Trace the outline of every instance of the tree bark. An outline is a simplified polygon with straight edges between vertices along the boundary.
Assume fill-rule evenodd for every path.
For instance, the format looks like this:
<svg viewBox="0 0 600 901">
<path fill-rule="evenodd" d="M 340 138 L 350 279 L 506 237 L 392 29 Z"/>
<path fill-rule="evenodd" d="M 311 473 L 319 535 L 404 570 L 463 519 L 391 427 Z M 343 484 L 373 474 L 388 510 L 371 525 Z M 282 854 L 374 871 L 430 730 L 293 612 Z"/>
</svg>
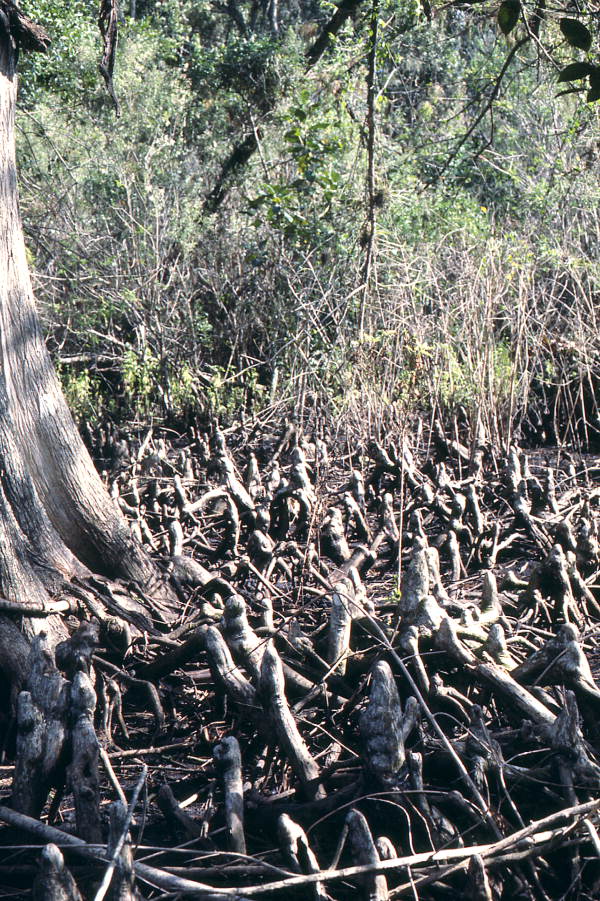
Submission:
<svg viewBox="0 0 600 901">
<path fill-rule="evenodd" d="M 156 567 L 134 539 L 125 520 L 106 491 L 73 422 L 45 345 L 40 322 L 36 311 L 28 269 L 18 201 L 14 135 L 18 48 L 44 50 L 48 40 L 42 29 L 27 20 L 9 0 L 0 0 L 0 596 L 31 605 L 42 605 L 68 578 L 85 576 L 91 569 L 110 577 L 119 577 L 140 583 L 146 591 L 164 589 Z M 30 633 L 43 629 L 51 635 L 60 636 L 60 619 L 55 615 L 42 621 L 28 620 L 24 629 Z"/>
</svg>

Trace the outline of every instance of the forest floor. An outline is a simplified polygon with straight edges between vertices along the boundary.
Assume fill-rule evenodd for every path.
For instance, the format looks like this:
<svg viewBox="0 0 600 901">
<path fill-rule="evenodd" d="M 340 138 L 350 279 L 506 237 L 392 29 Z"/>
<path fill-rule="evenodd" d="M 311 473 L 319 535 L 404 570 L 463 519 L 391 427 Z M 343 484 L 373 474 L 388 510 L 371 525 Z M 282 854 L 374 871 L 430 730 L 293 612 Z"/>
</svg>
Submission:
<svg viewBox="0 0 600 901">
<path fill-rule="evenodd" d="M 86 804 L 95 809 L 96 834 L 82 813 L 68 759 L 57 769 L 40 818 L 17 822 L 9 810 L 20 740 L 8 697 L 2 710 L 3 752 L 0 772 L 0 869 L 0 897 L 20 899 L 35 898 L 78 898 L 59 857 L 47 851 L 40 865 L 39 842 L 58 844 L 83 897 L 100 900 L 110 852 L 92 838 L 98 833 L 111 847 L 128 832 L 113 803 L 120 797 L 130 808 L 130 839 L 118 850 L 107 898 L 226 897 L 370 898 L 591 899 L 600 897 L 600 640 L 600 458 L 562 449 L 496 454 L 482 442 L 459 442 L 435 428 L 425 444 L 334 449 L 287 423 L 280 429 L 235 429 L 185 435 L 149 430 L 132 439 L 103 430 L 87 436 L 95 459 L 134 531 L 163 565 L 178 593 L 177 619 L 169 624 L 127 613 L 140 590 L 98 578 L 81 593 L 110 596 L 127 639 L 106 620 L 94 625 L 83 602 L 66 620 L 80 655 L 74 668 L 56 658 L 67 682 L 81 668 L 94 685 L 96 708 L 88 719 L 96 733 L 83 773 L 91 778 Z M 67 894 L 48 894 L 55 878 Z M 86 843 L 73 849 L 74 834 Z"/>
</svg>

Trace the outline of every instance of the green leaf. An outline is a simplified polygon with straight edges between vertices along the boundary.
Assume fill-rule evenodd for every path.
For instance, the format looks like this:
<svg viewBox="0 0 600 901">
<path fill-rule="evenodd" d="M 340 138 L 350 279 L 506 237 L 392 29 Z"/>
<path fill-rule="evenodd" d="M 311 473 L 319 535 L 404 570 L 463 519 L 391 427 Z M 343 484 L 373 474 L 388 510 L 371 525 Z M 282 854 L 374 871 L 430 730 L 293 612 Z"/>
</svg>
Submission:
<svg viewBox="0 0 600 901">
<path fill-rule="evenodd" d="M 591 34 L 587 27 L 577 20 L 569 18 L 564 18 L 560 20 L 560 28 L 567 42 L 572 46 L 585 51 L 589 50 L 591 46 L 592 40 Z"/>
<path fill-rule="evenodd" d="M 567 95 L 575 93 L 582 93 L 585 88 L 579 87 L 571 87 L 557 93 L 556 98 Z"/>
<path fill-rule="evenodd" d="M 566 66 L 560 73 L 558 80 L 559 83 L 583 79 L 591 75 L 595 72 L 595 67 L 586 62 L 576 62 Z"/>
<path fill-rule="evenodd" d="M 521 9 L 521 5 L 520 0 L 503 0 L 498 12 L 497 17 L 498 24 L 503 34 L 508 35 L 514 28 L 518 21 Z"/>
<path fill-rule="evenodd" d="M 597 67 L 593 67 L 593 71 L 590 75 L 590 88 L 586 96 L 587 102 L 594 102 L 600 99 L 600 69 Z"/>
</svg>

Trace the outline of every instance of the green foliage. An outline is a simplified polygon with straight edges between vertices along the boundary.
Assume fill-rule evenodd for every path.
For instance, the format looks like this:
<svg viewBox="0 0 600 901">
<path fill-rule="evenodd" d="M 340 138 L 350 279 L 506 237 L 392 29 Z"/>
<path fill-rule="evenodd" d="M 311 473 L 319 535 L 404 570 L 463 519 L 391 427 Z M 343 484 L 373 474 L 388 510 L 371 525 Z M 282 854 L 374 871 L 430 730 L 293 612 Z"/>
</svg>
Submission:
<svg viewBox="0 0 600 901">
<path fill-rule="evenodd" d="M 563 68 L 559 75 L 558 82 L 561 83 L 572 81 L 579 81 L 589 77 L 589 89 L 586 95 L 587 102 L 594 102 L 600 99 L 600 67 L 592 65 L 586 62 L 579 62 L 570 64 Z M 572 88 L 569 92 L 581 91 L 582 89 Z"/>
<path fill-rule="evenodd" d="M 49 34 L 52 43 L 47 54 L 31 53 L 21 57 L 20 103 L 30 109 L 49 91 L 69 103 L 78 105 L 98 90 L 98 79 L 97 66 L 100 54 L 98 42 L 97 11 L 83 0 L 27 0 L 21 4 L 24 13 L 34 21 L 42 24 Z"/>
<path fill-rule="evenodd" d="M 499 9 L 497 18 L 500 29 L 504 35 L 508 35 L 515 27 L 519 21 L 521 10 L 521 5 L 520 0 L 503 0 Z"/>
<path fill-rule="evenodd" d="M 592 75 L 597 71 L 597 68 L 586 62 L 576 62 L 568 65 L 562 69 L 559 75 L 558 82 L 566 82 L 574 80 L 580 80 Z"/>
<path fill-rule="evenodd" d="M 595 102 L 600 99 L 600 70 L 597 69 L 595 72 L 590 75 L 590 87 L 586 95 L 587 103 Z"/>
<path fill-rule="evenodd" d="M 38 296 L 44 311 L 50 349 L 60 359 L 94 353 L 98 369 L 84 375 L 78 365 L 61 366 L 61 376 L 71 404 L 79 417 L 183 417 L 204 412 L 227 418 L 281 399 L 301 411 L 321 404 L 356 424 L 398 418 L 413 409 L 484 409 L 490 431 L 498 434 L 525 411 L 535 385 L 555 391 L 584 382 L 594 357 L 591 320 L 583 313 L 597 289 L 597 110 L 581 101 L 600 97 L 598 68 L 593 61 L 569 61 L 570 47 L 585 51 L 589 33 L 581 18 L 544 23 L 568 97 L 554 100 L 552 71 L 542 83 L 534 44 L 517 48 L 531 15 L 517 0 L 478 6 L 476 29 L 469 10 L 450 7 L 426 22 L 416 0 L 382 0 L 376 62 L 373 261 L 365 280 L 365 255 L 369 241 L 366 62 L 371 39 L 370 8 L 360 6 L 316 66 L 306 71 L 305 52 L 333 7 L 307 1 L 281 7 L 279 29 L 274 31 L 266 10 L 245 0 L 233 6 L 202 0 L 137 0 L 135 17 L 122 23 L 115 83 L 123 114 L 117 120 L 95 71 L 100 53 L 92 9 L 40 0 L 26 10 L 51 30 L 55 48 L 48 57 L 25 60 L 19 127 L 22 205 Z M 204 204 L 239 141 L 254 135 L 258 151 L 228 177 L 228 193 L 217 215 L 207 215 Z M 518 49 L 501 85 L 497 77 L 513 47 Z M 551 341 L 558 329 L 564 344 Z"/>
<path fill-rule="evenodd" d="M 260 384 L 256 370 L 252 370 L 242 373 L 228 372 L 226 368 L 214 366 L 212 370 L 210 382 L 206 389 L 207 408 L 211 415 L 221 420 L 231 418 L 243 410 L 252 409 L 255 404 L 259 409 L 266 396 L 267 391 L 265 386 Z"/>
<path fill-rule="evenodd" d="M 148 416 L 153 407 L 153 395 L 155 391 L 159 366 L 159 362 L 148 348 L 144 347 L 139 353 L 132 349 L 126 350 L 123 356 L 122 369 L 122 376 L 125 395 L 135 413 L 143 419 Z"/>
<path fill-rule="evenodd" d="M 577 19 L 567 18 L 562 18 L 559 23 L 561 31 L 569 45 L 585 51 L 589 51 L 592 43 L 592 37 L 588 28 Z"/>
<path fill-rule="evenodd" d="M 168 384 L 170 395 L 172 413 L 177 417 L 185 418 L 187 412 L 194 409 L 198 402 L 199 390 L 196 378 L 190 364 L 183 362 L 176 372 L 171 373 Z"/>
<path fill-rule="evenodd" d="M 238 95 L 244 102 L 249 104 L 259 113 L 271 109 L 280 87 L 280 80 L 277 62 L 277 45 L 271 38 L 252 35 L 248 38 L 239 40 L 216 48 L 212 51 L 214 71 L 217 80 L 216 86 Z"/>
<path fill-rule="evenodd" d="M 291 242 L 305 246 L 326 240 L 335 231 L 340 235 L 340 202 L 344 196 L 343 168 L 345 155 L 351 152 L 357 136 L 339 96 L 330 104 L 325 97 L 316 102 L 307 89 L 303 89 L 296 100 L 279 116 L 278 123 L 282 130 L 283 152 L 287 158 L 284 179 L 260 184 L 258 193 L 249 201 L 248 209 L 256 212 Z"/>
<path fill-rule="evenodd" d="M 57 371 L 67 402 L 76 421 L 82 421 L 86 420 L 93 423 L 97 422 L 99 418 L 99 411 L 101 407 L 101 390 L 97 379 L 87 370 L 78 370 L 71 367 L 58 365 Z"/>
</svg>

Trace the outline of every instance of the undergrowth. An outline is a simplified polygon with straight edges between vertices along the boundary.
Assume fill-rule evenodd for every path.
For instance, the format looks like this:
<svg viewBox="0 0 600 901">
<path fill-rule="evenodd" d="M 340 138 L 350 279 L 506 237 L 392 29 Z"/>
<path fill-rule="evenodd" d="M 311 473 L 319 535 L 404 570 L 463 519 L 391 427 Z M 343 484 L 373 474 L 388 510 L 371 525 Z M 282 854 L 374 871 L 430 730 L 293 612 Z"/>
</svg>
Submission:
<svg viewBox="0 0 600 901">
<path fill-rule="evenodd" d="M 92 76 L 98 59 L 92 23 L 84 23 L 82 8 L 45 3 L 27 11 L 44 17 L 49 8 L 61 55 L 77 49 L 77 66 L 57 67 L 57 56 L 25 64 L 19 121 L 22 207 L 37 295 L 44 314 L 49 342 L 74 413 L 80 419 L 187 421 L 209 415 L 223 420 L 288 412 L 326 428 L 369 435 L 401 431 L 414 416 L 467 419 L 486 440 L 592 444 L 598 441 L 598 255 L 597 110 L 575 97 L 555 99 L 530 50 L 519 54 L 489 116 L 477 121 L 478 104 L 494 82 L 507 50 L 493 23 L 474 30 L 457 10 L 422 23 L 411 4 L 381 9 L 384 25 L 377 51 L 374 151 L 375 189 L 367 193 L 365 57 L 370 31 L 362 14 L 314 69 L 306 70 L 304 52 L 313 8 L 281 9 L 282 29 L 276 40 L 259 18 L 242 41 L 216 10 L 172 1 L 140 6 L 122 30 L 116 85 L 123 111 L 119 120 Z M 226 184 L 226 197 L 214 214 L 205 205 L 236 142 L 249 133 L 257 136 L 257 151 Z"/>
</svg>

